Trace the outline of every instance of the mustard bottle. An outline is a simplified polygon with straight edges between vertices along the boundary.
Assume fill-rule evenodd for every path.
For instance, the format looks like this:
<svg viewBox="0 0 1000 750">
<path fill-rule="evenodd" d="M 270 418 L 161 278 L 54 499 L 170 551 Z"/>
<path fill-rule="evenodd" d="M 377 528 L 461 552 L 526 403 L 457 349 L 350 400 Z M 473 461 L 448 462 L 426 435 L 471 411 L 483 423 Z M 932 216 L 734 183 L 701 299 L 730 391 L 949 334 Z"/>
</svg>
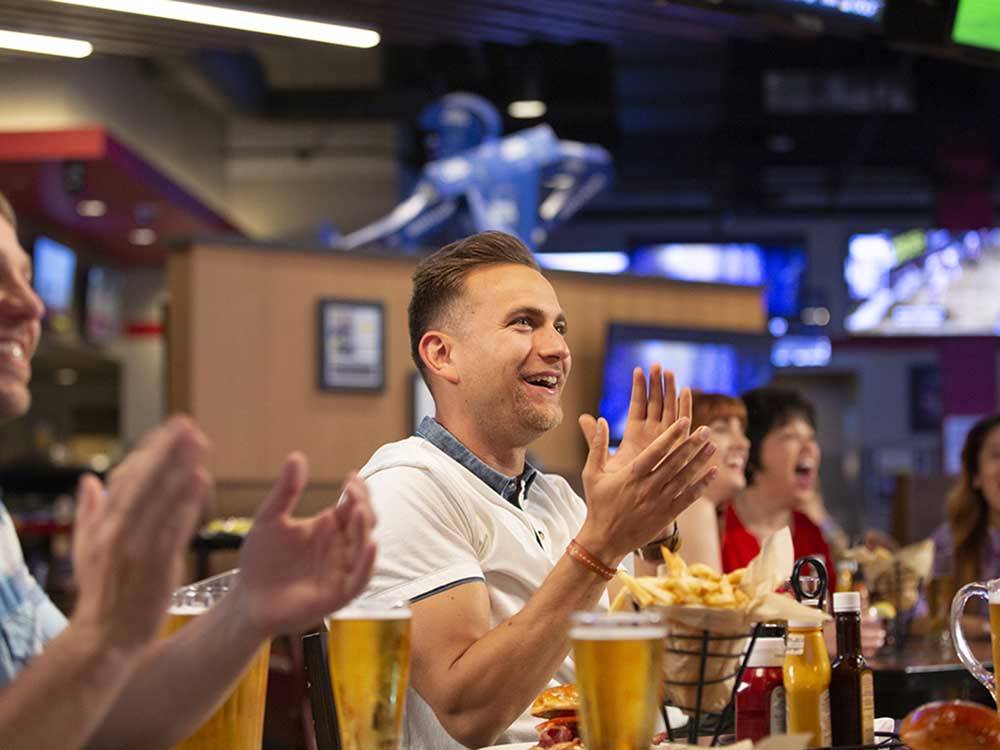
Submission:
<svg viewBox="0 0 1000 750">
<path fill-rule="evenodd" d="M 788 624 L 785 658 L 783 668 L 783 680 L 786 696 L 787 730 L 789 734 L 806 734 L 811 736 L 806 747 L 824 747 L 832 745 L 830 702 L 831 664 L 824 640 L 821 623 L 791 620 Z"/>
</svg>

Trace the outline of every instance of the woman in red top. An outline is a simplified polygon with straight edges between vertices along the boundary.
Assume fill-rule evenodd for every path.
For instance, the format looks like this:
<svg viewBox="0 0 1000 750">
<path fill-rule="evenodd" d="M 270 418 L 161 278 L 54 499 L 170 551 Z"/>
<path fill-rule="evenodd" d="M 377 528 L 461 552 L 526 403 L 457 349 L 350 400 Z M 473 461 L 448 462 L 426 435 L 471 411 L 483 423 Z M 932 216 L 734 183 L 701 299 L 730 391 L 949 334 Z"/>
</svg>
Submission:
<svg viewBox="0 0 1000 750">
<path fill-rule="evenodd" d="M 758 554 L 761 542 L 783 527 L 790 526 L 796 558 L 813 555 L 821 557 L 831 576 L 833 572 L 830 550 L 818 526 L 796 508 L 815 505 L 818 494 L 818 475 L 820 451 L 815 434 L 815 412 L 812 405 L 795 391 L 774 387 L 754 389 L 742 396 L 747 412 L 747 433 L 750 440 L 750 451 L 746 470 L 748 485 L 745 491 L 734 498 L 726 511 L 722 544 L 722 568 L 727 572 L 746 565 Z"/>
</svg>

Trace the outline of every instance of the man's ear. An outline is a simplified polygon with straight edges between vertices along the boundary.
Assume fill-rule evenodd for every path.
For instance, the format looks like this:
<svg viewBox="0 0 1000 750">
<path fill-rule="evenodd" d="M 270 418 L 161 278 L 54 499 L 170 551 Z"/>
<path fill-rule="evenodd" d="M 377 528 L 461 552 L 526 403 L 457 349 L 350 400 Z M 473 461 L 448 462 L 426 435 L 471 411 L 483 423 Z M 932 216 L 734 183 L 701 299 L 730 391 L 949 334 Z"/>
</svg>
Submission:
<svg viewBox="0 0 1000 750">
<path fill-rule="evenodd" d="M 440 331 L 430 330 L 423 335 L 419 344 L 419 351 L 423 362 L 429 373 L 442 378 L 449 383 L 455 384 L 459 383 L 459 376 L 454 357 L 454 339 L 447 334 Z"/>
</svg>

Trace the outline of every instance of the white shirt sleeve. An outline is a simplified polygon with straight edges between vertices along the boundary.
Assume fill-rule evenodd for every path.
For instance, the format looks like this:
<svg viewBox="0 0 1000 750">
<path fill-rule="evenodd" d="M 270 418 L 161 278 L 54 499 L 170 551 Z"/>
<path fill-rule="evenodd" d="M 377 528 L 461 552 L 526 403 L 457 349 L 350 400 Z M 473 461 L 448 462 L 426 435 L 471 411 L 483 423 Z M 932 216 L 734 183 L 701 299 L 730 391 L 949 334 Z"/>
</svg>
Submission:
<svg viewBox="0 0 1000 750">
<path fill-rule="evenodd" d="M 464 512 L 458 498 L 454 498 L 429 472 L 415 467 L 394 467 L 376 472 L 365 479 L 377 518 L 374 534 L 378 549 L 373 576 L 364 596 L 411 601 L 425 598 L 462 583 L 485 579 L 480 560 L 474 519 Z"/>
</svg>

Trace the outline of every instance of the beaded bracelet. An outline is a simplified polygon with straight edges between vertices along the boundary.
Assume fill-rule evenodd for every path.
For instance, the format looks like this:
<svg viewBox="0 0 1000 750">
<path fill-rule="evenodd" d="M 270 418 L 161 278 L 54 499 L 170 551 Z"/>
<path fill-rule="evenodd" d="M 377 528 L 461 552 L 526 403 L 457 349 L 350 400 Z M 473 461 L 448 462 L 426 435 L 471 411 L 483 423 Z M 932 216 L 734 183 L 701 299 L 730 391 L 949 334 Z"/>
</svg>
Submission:
<svg viewBox="0 0 1000 750">
<path fill-rule="evenodd" d="M 568 545 L 566 551 L 569 556 L 593 572 L 599 575 L 606 580 L 612 580 L 616 574 L 616 570 L 607 566 L 594 556 L 573 538 Z"/>
</svg>

